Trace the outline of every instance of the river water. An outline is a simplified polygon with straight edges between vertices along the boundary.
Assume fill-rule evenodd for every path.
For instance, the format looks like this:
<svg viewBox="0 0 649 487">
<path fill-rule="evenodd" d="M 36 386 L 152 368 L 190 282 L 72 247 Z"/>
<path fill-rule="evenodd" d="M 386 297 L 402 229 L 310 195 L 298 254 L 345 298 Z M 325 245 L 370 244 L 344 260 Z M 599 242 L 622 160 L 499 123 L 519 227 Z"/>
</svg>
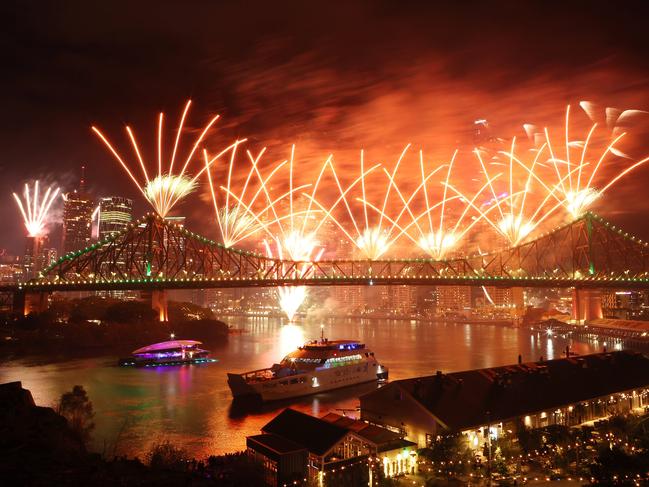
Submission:
<svg viewBox="0 0 649 487">
<path fill-rule="evenodd" d="M 289 406 L 318 416 L 330 411 L 357 408 L 359 395 L 377 386 L 372 384 L 317 395 L 255 410 L 246 410 L 233 406 L 226 378 L 226 372 L 242 372 L 269 366 L 306 341 L 320 336 L 320 321 L 307 321 L 296 324 L 283 324 L 278 319 L 256 318 L 232 318 L 228 323 L 243 330 L 242 334 L 231 335 L 228 344 L 211 348 L 212 356 L 220 361 L 210 364 L 149 369 L 122 368 L 117 366 L 117 356 L 98 356 L 93 358 L 52 360 L 42 357 L 17 360 L 0 365 L 0 383 L 19 380 L 31 391 L 38 405 L 52 405 L 62 393 L 79 383 L 85 387 L 94 405 L 96 427 L 93 434 L 93 449 L 109 456 L 115 454 L 143 457 L 154 442 L 168 440 L 187 449 L 192 456 L 199 458 L 244 449 L 246 435 L 257 434 L 262 426 L 283 408 Z M 519 352 L 527 360 L 560 357 L 568 344 L 575 353 L 583 354 L 600 350 L 604 344 L 600 342 L 574 341 L 567 337 L 547 335 L 524 328 L 433 322 L 340 319 L 325 322 L 324 334 L 331 339 L 360 339 L 375 352 L 380 362 L 389 367 L 391 380 L 436 373 L 437 369 L 446 372 L 516 363 Z M 619 344 L 609 344 L 609 348 L 622 348 Z"/>
</svg>

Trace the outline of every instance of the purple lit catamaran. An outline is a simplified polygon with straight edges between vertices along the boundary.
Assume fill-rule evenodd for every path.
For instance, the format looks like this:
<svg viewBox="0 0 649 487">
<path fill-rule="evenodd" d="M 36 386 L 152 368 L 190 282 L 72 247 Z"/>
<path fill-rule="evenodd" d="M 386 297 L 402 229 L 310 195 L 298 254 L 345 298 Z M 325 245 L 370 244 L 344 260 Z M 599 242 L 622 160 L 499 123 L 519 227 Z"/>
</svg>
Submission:
<svg viewBox="0 0 649 487">
<path fill-rule="evenodd" d="M 132 357 L 120 360 L 119 364 L 123 366 L 151 367 L 162 366 L 206 363 L 215 362 L 217 360 L 209 357 L 209 351 L 199 348 L 202 342 L 193 340 L 171 340 L 153 344 L 138 349 L 132 352 Z"/>
</svg>

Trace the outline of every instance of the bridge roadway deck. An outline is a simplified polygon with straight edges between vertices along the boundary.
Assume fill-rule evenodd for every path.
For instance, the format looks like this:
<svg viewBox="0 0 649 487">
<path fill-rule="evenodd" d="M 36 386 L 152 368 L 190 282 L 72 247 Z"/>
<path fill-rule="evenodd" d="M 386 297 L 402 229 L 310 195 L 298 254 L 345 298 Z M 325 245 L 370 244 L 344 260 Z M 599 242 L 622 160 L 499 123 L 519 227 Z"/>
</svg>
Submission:
<svg viewBox="0 0 649 487">
<path fill-rule="evenodd" d="M 578 279 L 539 277 L 453 277 L 398 277 L 364 276 L 335 278 L 327 277 L 315 277 L 303 279 L 282 279 L 236 278 L 231 279 L 193 278 L 167 280 L 154 278 L 148 279 L 109 281 L 61 281 L 54 283 L 34 281 L 10 285 L 0 285 L 0 292 L 29 292 L 131 290 L 236 288 L 272 287 L 281 286 L 356 286 L 377 285 L 444 286 L 486 286 L 509 287 L 560 288 L 598 289 L 649 289 L 649 278 L 582 278 Z"/>
</svg>

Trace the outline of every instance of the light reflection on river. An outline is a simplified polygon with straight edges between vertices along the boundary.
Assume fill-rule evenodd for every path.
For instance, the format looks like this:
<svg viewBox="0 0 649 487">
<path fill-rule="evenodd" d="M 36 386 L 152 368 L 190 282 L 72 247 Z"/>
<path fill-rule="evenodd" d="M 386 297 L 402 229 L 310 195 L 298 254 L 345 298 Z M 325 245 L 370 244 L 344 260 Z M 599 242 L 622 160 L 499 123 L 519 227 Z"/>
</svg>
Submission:
<svg viewBox="0 0 649 487">
<path fill-rule="evenodd" d="M 228 345 L 211 347 L 212 355 L 220 361 L 209 365 L 138 369 L 116 367 L 116 356 L 75 359 L 42 365 L 43 360 L 22 359 L 0 366 L 0 382 L 19 380 L 31 391 L 37 404 L 50 405 L 64 392 L 76 384 L 85 385 L 96 411 L 94 438 L 94 449 L 100 452 L 143 456 L 153 442 L 167 439 L 185 448 L 197 458 L 244 449 L 246 435 L 254 434 L 280 410 L 288 405 L 317 416 L 334 409 L 354 409 L 358 404 L 358 395 L 371 390 L 374 384 L 322 394 L 252 412 L 233 408 L 225 372 L 242 372 L 269 366 L 307 340 L 320 336 L 320 321 L 308 321 L 293 325 L 281 324 L 279 320 L 260 318 L 234 318 L 227 321 L 234 327 L 244 329 L 245 333 L 231 336 Z M 527 330 L 499 326 L 376 320 L 341 320 L 326 321 L 324 332 L 331 339 L 360 339 L 374 350 L 378 359 L 390 368 L 390 379 L 397 379 L 434 373 L 437 369 L 445 372 L 515 363 L 520 352 L 525 360 L 535 360 L 542 356 L 549 358 L 561 356 L 570 342 L 573 351 L 580 354 L 598 351 L 603 343 L 573 342 L 560 336 L 550 338 Z"/>
</svg>

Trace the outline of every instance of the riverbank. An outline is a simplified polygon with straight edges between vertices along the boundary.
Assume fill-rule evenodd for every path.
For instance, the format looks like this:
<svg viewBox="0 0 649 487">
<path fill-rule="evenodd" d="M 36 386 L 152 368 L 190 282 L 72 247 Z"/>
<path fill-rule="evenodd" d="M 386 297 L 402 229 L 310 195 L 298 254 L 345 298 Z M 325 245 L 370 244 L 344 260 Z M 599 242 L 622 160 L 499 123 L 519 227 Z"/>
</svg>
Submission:
<svg viewBox="0 0 649 487">
<path fill-rule="evenodd" d="M 216 346 L 226 344 L 231 330 L 227 324 L 214 318 L 210 310 L 187 303 L 170 303 L 170 320 L 161 324 L 156 314 L 147 303 L 136 301 L 123 301 L 95 296 L 76 300 L 54 302 L 51 308 L 46 312 L 24 316 L 6 315 L 0 318 L 0 360 L 6 361 L 30 355 L 61 355 L 76 357 L 111 354 L 128 355 L 134 349 L 168 339 L 172 333 L 178 338 L 199 340 L 208 345 Z"/>
<path fill-rule="evenodd" d="M 134 349 L 154 343 L 167 340 L 172 333 L 179 339 L 193 339 L 201 341 L 207 346 L 218 346 L 228 342 L 229 334 L 229 325 L 217 320 L 205 319 L 173 324 L 167 323 L 149 323 L 136 326 L 126 323 L 82 323 L 46 325 L 34 329 L 10 328 L 2 328 L 2 339 L 0 343 L 0 361 L 8 361 L 27 356 L 56 355 L 80 358 L 112 354 L 127 357 Z"/>
<path fill-rule="evenodd" d="M 646 349 L 649 349 L 649 322 L 612 319 L 602 319 L 594 320 L 586 324 L 575 324 L 569 323 L 556 319 L 550 319 L 527 325 L 532 330 L 541 330 L 548 334 L 567 334 L 572 337 L 588 340 L 602 341 L 605 348 L 604 340 L 612 341 L 618 343 L 624 343 L 626 347 Z"/>
<path fill-rule="evenodd" d="M 191 457 L 185 450 L 167 442 L 158 443 L 148 454 L 146 463 L 136 457 L 115 456 L 110 459 L 96 453 L 90 453 L 82 440 L 65 419 L 51 408 L 36 405 L 30 391 L 23 388 L 20 382 L 0 384 L 0 433 L 0 474 L 5 485 L 43 485 L 144 486 L 148 485 L 163 486 L 183 485 L 204 486 L 217 484 L 226 487 L 239 487 L 263 485 L 259 469 L 242 453 L 214 456 L 201 460 Z"/>
</svg>

